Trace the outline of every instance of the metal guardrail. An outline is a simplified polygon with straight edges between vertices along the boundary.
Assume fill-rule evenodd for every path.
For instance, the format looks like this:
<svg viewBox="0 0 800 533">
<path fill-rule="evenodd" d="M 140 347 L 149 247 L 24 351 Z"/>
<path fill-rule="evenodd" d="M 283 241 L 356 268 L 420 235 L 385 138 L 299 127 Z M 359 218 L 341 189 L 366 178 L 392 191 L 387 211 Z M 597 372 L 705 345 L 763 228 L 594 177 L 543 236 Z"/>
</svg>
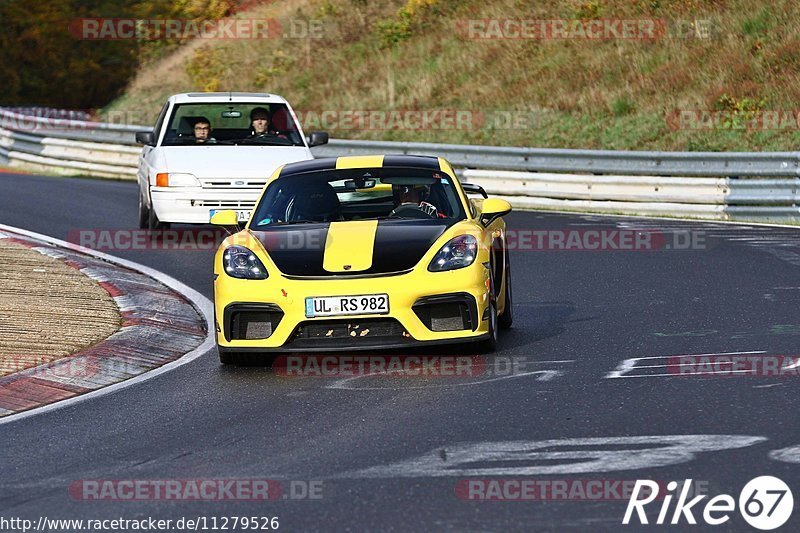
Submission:
<svg viewBox="0 0 800 533">
<path fill-rule="evenodd" d="M 800 152 L 740 152 L 736 153 L 692 152 L 617 151 L 527 148 L 397 142 L 345 140 L 334 140 L 326 147 L 320 147 L 319 155 L 364 155 L 370 153 L 399 153 L 443 156 L 458 167 L 522 171 L 641 175 L 652 176 L 742 176 L 767 177 L 800 176 Z"/>
<path fill-rule="evenodd" d="M 531 209 L 551 209 L 580 211 L 718 219 L 741 219 L 767 221 L 800 221 L 800 178 L 734 179 L 730 178 L 657 177 L 611 175 L 596 176 L 504 171 L 468 170 L 460 172 L 464 181 L 481 184 L 488 193 L 508 200 L 516 207 Z"/>
<path fill-rule="evenodd" d="M 313 148 L 316 157 L 383 153 L 433 155 L 445 157 L 457 168 L 464 179 L 481 185 L 490 193 L 508 199 L 517 208 L 546 209 L 718 219 L 738 219 L 800 222 L 800 152 L 743 152 L 733 153 L 573 150 L 332 139 L 329 144 Z M 135 142 L 135 132 L 150 129 L 145 126 L 120 125 L 24 115 L 0 108 L 0 164 L 66 174 L 83 174 L 134 180 L 140 150 Z"/>
</svg>

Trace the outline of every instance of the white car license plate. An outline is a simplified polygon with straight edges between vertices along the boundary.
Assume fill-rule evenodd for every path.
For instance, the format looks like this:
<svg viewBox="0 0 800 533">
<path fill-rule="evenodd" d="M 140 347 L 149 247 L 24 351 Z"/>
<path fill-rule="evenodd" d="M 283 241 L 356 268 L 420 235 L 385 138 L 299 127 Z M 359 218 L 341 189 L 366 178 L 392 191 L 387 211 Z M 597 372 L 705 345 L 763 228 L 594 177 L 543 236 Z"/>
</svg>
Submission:
<svg viewBox="0 0 800 533">
<path fill-rule="evenodd" d="M 251 210 L 236 210 L 237 220 L 240 222 L 248 222 L 251 215 Z M 223 210 L 216 209 L 210 210 L 209 219 L 214 216 L 215 213 Z"/>
<path fill-rule="evenodd" d="M 385 314 L 389 312 L 389 299 L 387 294 L 369 294 L 370 295 L 322 297 L 309 297 L 305 299 L 306 317 L 309 318 L 323 316 L 352 315 L 369 314 Z"/>
</svg>

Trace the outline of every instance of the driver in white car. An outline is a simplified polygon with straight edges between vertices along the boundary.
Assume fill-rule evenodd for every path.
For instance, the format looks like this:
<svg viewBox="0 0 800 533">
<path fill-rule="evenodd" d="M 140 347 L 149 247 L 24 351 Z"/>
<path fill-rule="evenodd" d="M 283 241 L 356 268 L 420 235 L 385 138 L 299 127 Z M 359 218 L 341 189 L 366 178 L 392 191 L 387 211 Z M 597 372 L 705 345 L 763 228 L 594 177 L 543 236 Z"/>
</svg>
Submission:
<svg viewBox="0 0 800 533">
<path fill-rule="evenodd" d="M 274 137 L 276 136 L 282 139 L 287 139 L 287 136 L 276 130 L 272 122 L 269 111 L 263 107 L 256 107 L 250 112 L 251 124 L 251 132 L 247 139 L 254 139 Z"/>
<path fill-rule="evenodd" d="M 250 137 L 261 137 L 276 133 L 270 129 L 271 124 L 269 112 L 265 107 L 256 107 L 250 112 L 251 124 L 251 132 Z"/>
</svg>

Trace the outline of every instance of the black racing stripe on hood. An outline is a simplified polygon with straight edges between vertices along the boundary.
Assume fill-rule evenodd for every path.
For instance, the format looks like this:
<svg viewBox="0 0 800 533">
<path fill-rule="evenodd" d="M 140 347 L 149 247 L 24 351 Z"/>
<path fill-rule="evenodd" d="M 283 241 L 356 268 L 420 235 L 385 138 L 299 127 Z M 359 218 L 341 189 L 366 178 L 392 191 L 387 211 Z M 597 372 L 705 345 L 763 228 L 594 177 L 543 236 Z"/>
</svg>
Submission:
<svg viewBox="0 0 800 533">
<path fill-rule="evenodd" d="M 280 271 L 288 275 L 299 276 L 320 276 L 331 275 L 323 267 L 325 246 L 329 225 L 330 224 L 297 225 L 282 227 L 277 227 L 263 231 L 252 231 L 253 235 L 259 240 Z"/>
<path fill-rule="evenodd" d="M 396 272 L 413 268 L 449 226 L 449 222 L 437 220 L 427 220 L 391 219 L 379 221 L 375 237 L 372 266 L 369 270 L 354 272 L 349 275 L 358 276 Z M 259 240 L 280 271 L 287 275 L 316 277 L 323 276 L 349 276 L 342 272 L 332 273 L 324 270 L 325 241 L 327 237 L 329 224 L 321 224 L 278 227 L 263 231 L 252 231 L 253 235 Z"/>
<path fill-rule="evenodd" d="M 373 258 L 373 264 L 370 272 L 380 273 L 406 270 L 414 267 L 447 228 L 449 224 L 435 220 L 384 220 L 379 222 L 375 238 Z"/>
</svg>

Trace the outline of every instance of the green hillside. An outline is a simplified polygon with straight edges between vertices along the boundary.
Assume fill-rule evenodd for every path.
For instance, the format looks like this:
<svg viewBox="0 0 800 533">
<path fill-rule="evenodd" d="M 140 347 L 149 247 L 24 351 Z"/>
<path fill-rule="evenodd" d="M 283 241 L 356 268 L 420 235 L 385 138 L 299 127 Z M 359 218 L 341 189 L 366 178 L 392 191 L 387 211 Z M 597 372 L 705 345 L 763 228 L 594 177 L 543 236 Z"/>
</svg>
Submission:
<svg viewBox="0 0 800 533">
<path fill-rule="evenodd" d="M 335 137 L 527 146 L 622 149 L 707 150 L 796 150 L 800 140 L 797 110 L 800 106 L 800 27 L 796 26 L 800 5 L 790 0 L 763 1 L 717 0 L 539 1 L 412 0 L 375 2 L 364 0 L 298 0 L 257 4 L 233 17 L 247 19 L 277 18 L 283 32 L 295 31 L 294 38 L 195 40 L 165 52 L 142 65 L 122 96 L 104 109 L 105 115 L 150 124 L 167 94 L 192 90 L 266 91 L 284 95 L 300 113 L 307 130 L 327 127 Z M 491 26 L 518 19 L 558 21 L 567 32 L 542 38 L 475 38 L 499 36 Z M 611 32 L 621 20 L 636 25 L 655 23 L 655 33 L 626 33 L 627 38 L 589 39 L 581 31 L 599 27 Z M 415 111 L 429 111 L 425 126 Z M 315 35 L 304 39 L 303 30 Z"/>
</svg>

